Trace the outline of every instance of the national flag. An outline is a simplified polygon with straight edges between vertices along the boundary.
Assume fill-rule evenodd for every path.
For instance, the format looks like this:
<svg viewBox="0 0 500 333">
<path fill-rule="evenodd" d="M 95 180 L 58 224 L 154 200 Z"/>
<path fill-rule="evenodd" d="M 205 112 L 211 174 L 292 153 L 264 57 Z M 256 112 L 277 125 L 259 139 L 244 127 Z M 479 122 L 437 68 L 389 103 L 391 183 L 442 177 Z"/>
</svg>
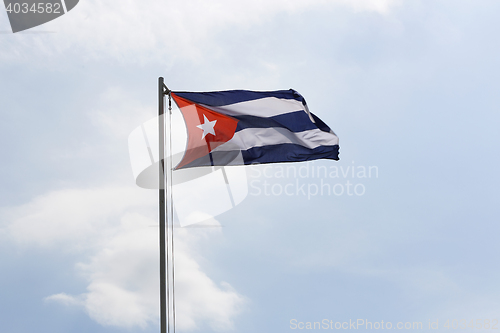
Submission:
<svg viewBox="0 0 500 333">
<path fill-rule="evenodd" d="M 308 109 L 305 99 L 297 92 L 291 89 L 286 90 L 263 92 L 240 90 L 209 92 L 171 92 L 171 96 L 180 109 L 187 127 L 188 141 L 184 156 L 175 169 L 203 166 L 219 166 L 243 164 L 254 164 L 303 161 L 319 159 L 329 159 L 338 160 L 339 149 L 338 138 L 331 129 Z"/>
</svg>

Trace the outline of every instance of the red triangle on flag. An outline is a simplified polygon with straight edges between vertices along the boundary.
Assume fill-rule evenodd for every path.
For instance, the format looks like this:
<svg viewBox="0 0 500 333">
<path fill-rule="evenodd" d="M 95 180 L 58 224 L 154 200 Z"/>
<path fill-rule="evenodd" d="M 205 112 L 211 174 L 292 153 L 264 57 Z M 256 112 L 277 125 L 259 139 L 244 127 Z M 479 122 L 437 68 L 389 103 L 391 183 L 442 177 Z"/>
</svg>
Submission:
<svg viewBox="0 0 500 333">
<path fill-rule="evenodd" d="M 178 96 L 174 93 L 170 94 L 178 106 L 182 114 L 186 124 L 188 135 L 188 142 L 184 156 L 180 163 L 176 166 L 175 170 L 181 168 L 201 157 L 208 155 L 212 150 L 230 140 L 234 135 L 237 125 L 238 120 L 214 111 L 186 99 Z"/>
</svg>

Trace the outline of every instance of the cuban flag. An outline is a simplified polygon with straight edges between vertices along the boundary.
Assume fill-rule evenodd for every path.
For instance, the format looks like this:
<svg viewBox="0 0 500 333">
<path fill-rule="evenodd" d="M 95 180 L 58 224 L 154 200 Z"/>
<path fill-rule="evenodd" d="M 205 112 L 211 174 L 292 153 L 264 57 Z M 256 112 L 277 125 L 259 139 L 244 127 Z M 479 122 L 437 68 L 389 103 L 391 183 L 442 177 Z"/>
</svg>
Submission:
<svg viewBox="0 0 500 333">
<path fill-rule="evenodd" d="M 286 90 L 263 92 L 240 90 L 209 92 L 171 92 L 171 96 L 180 109 L 186 124 L 188 135 L 187 145 L 183 158 L 174 169 L 179 169 L 203 166 L 241 165 L 286 162 L 295 162 L 319 159 L 339 160 L 339 140 L 335 133 L 315 115 L 309 111 L 305 99 L 295 90 Z"/>
</svg>

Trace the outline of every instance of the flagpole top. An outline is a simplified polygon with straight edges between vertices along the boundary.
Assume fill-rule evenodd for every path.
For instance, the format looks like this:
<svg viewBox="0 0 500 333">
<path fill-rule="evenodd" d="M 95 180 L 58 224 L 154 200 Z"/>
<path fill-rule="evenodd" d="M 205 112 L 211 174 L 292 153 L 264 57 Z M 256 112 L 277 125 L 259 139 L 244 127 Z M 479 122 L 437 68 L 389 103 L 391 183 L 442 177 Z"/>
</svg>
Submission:
<svg viewBox="0 0 500 333">
<path fill-rule="evenodd" d="M 163 94 L 166 95 L 170 95 L 171 91 L 164 83 L 164 79 L 163 77 L 159 77 L 159 86 L 162 87 L 163 87 Z"/>
</svg>

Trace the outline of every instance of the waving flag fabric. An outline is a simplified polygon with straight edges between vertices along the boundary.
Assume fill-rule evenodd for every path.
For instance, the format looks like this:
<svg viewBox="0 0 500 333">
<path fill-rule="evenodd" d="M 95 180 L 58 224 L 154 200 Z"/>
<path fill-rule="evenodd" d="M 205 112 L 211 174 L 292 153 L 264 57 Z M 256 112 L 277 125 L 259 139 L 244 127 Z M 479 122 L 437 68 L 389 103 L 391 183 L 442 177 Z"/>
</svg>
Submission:
<svg viewBox="0 0 500 333">
<path fill-rule="evenodd" d="M 186 123 L 188 134 L 187 148 L 183 158 L 176 169 L 204 166 L 216 166 L 305 161 L 319 159 L 329 159 L 338 160 L 339 149 L 338 138 L 332 130 L 308 109 L 305 99 L 297 92 L 291 89 L 278 91 L 264 92 L 237 90 L 214 92 L 172 92 L 171 96 L 179 107 Z"/>
</svg>

